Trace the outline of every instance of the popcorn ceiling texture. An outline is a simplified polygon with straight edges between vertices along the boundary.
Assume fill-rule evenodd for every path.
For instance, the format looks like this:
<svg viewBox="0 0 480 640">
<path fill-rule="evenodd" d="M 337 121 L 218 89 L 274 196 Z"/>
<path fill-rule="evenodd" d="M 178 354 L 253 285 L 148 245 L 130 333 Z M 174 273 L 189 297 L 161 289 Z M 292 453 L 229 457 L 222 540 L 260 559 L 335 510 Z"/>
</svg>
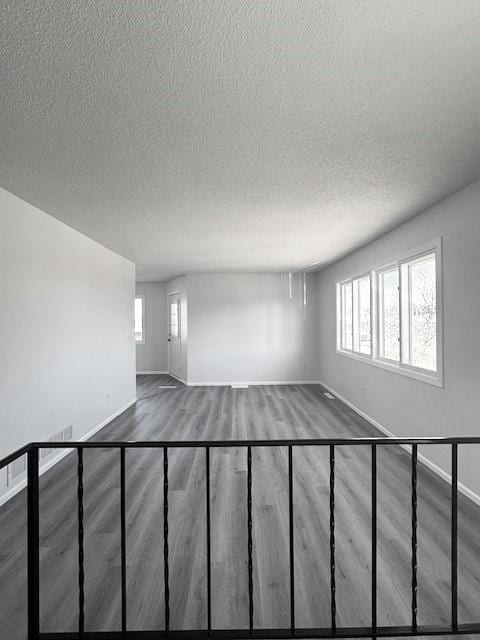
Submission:
<svg viewBox="0 0 480 640">
<path fill-rule="evenodd" d="M 0 183 L 10 191 L 137 263 L 137 279 L 163 280 L 181 273 L 201 271 L 264 271 L 297 269 L 316 261 L 323 265 L 358 247 L 480 176 L 480 2 L 476 0 L 329 1 L 258 0 L 112 0 L 70 1 L 1 0 L 1 116 Z"/>
</svg>

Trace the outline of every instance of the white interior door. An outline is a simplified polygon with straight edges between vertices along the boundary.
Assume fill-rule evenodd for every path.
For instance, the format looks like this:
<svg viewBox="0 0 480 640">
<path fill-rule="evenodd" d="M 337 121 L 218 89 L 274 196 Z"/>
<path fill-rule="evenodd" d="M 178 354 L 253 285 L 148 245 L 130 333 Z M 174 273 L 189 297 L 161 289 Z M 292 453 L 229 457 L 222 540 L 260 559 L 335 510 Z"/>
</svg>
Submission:
<svg viewBox="0 0 480 640">
<path fill-rule="evenodd" d="M 181 377 L 181 318 L 180 293 L 168 294 L 168 355 L 169 373 L 178 378 Z"/>
</svg>

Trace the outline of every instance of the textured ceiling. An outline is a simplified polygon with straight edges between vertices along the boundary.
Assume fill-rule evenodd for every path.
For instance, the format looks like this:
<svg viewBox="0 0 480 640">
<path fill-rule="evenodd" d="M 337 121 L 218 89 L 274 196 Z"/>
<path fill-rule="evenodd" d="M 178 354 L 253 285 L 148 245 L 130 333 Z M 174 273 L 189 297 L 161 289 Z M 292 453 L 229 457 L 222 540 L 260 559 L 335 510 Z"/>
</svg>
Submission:
<svg viewBox="0 0 480 640">
<path fill-rule="evenodd" d="M 295 270 L 314 262 L 325 264 L 368 241 L 480 176 L 480 0 L 296 0 L 161 0 L 59 0 L 55 2 L 1 0 L 1 102 L 0 185 L 137 263 L 139 279 L 164 279 L 185 272 L 221 270 Z"/>
</svg>

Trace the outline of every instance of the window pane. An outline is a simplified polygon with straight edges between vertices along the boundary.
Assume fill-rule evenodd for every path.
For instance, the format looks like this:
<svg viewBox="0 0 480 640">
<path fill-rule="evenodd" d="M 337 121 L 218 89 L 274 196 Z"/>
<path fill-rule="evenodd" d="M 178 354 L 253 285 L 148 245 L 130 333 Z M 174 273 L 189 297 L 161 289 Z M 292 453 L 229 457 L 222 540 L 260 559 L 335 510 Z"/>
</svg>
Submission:
<svg viewBox="0 0 480 640">
<path fill-rule="evenodd" d="M 436 370 L 436 276 L 435 255 L 429 255 L 423 260 L 409 265 L 410 298 L 410 343 L 411 365 L 434 371 Z"/>
<path fill-rule="evenodd" d="M 380 351 L 382 356 L 391 360 L 399 361 L 400 353 L 399 332 L 400 328 L 399 311 L 399 270 L 396 268 L 389 271 L 383 272 L 380 276 L 381 302 L 380 325 L 381 346 Z"/>
<path fill-rule="evenodd" d="M 135 298 L 134 330 L 135 336 L 135 341 L 143 341 L 143 298 Z"/>
<path fill-rule="evenodd" d="M 352 282 L 342 284 L 342 348 L 352 350 Z"/>
<path fill-rule="evenodd" d="M 370 278 L 369 276 L 353 281 L 353 350 L 358 353 L 367 354 L 371 354 L 371 336 L 370 295 Z"/>
<path fill-rule="evenodd" d="M 353 298 L 352 317 L 353 349 L 356 353 L 360 351 L 360 343 L 359 320 L 360 315 L 359 312 L 359 281 L 355 279 L 352 283 L 352 294 Z"/>
<path fill-rule="evenodd" d="M 172 302 L 170 305 L 170 337 L 179 337 L 178 316 L 178 302 Z"/>
</svg>

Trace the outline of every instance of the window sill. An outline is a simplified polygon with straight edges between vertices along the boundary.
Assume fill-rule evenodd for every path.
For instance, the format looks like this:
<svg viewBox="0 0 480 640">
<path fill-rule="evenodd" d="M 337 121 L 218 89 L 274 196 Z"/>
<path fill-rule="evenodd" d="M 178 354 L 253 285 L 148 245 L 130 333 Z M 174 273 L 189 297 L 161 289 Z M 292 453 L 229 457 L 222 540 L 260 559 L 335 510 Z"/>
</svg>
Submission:
<svg viewBox="0 0 480 640">
<path fill-rule="evenodd" d="M 337 355 L 343 356 L 362 363 L 379 368 L 411 378 L 443 389 L 443 377 L 439 372 L 430 374 L 429 373 L 402 365 L 380 360 L 367 355 L 358 354 L 338 349 L 336 351 Z"/>
</svg>

